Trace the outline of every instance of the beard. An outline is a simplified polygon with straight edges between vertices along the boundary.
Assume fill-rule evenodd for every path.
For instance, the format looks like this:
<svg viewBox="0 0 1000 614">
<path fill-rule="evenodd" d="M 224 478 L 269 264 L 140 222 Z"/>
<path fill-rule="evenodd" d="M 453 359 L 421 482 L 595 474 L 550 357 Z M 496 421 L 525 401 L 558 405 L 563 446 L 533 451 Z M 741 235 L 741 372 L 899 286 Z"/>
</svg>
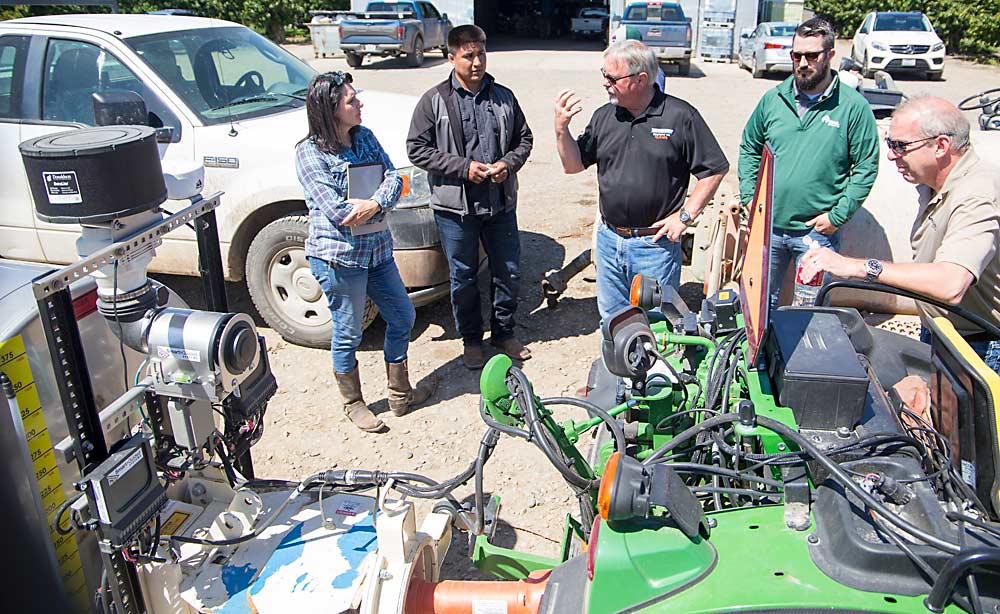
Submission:
<svg viewBox="0 0 1000 614">
<path fill-rule="evenodd" d="M 814 89 L 823 82 L 829 73 L 830 69 L 830 64 L 829 60 L 824 60 L 813 66 L 808 66 L 805 68 L 796 67 L 794 75 L 795 83 L 799 91 L 810 91 Z"/>
</svg>

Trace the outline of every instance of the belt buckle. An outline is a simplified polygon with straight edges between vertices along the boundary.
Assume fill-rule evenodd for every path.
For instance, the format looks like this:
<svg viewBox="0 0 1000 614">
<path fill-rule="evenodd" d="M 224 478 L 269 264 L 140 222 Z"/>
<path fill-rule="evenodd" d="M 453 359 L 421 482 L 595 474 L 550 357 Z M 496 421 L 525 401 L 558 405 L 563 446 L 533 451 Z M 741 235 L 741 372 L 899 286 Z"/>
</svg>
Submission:
<svg viewBox="0 0 1000 614">
<path fill-rule="evenodd" d="M 628 228 L 627 231 L 628 238 L 637 238 L 640 236 L 639 233 L 639 229 L 635 228 Z"/>
</svg>

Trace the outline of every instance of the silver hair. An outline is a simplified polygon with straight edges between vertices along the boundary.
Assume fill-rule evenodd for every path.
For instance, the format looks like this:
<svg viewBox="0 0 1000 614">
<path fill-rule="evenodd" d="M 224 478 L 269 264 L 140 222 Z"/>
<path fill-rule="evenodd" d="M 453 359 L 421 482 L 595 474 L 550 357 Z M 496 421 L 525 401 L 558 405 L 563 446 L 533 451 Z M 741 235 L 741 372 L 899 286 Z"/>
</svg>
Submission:
<svg viewBox="0 0 1000 614">
<path fill-rule="evenodd" d="M 958 152 L 964 152 L 970 145 L 970 124 L 966 117 L 952 104 L 942 99 L 924 94 L 912 97 L 895 109 L 894 114 L 906 112 L 913 114 L 921 137 L 930 138 L 940 135 L 947 135 L 951 137 L 951 150 Z"/>
<path fill-rule="evenodd" d="M 658 73 L 658 65 L 655 54 L 652 50 L 640 41 L 632 39 L 627 39 L 616 43 L 607 48 L 604 53 L 604 58 L 609 58 L 624 63 L 629 74 L 642 72 L 646 72 L 650 85 L 654 82 Z"/>
</svg>

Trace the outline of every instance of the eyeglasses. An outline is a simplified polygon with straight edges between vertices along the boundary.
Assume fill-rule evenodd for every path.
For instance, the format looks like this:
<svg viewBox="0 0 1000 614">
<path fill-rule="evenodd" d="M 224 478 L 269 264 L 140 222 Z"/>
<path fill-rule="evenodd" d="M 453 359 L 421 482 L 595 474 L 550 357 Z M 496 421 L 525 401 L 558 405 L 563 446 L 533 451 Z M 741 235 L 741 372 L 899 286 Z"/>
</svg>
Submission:
<svg viewBox="0 0 1000 614">
<path fill-rule="evenodd" d="M 949 132 L 911 141 L 906 141 L 894 140 L 887 137 L 885 138 L 885 142 L 889 150 L 890 150 L 897 155 L 902 156 L 914 150 L 907 148 L 911 145 L 924 142 L 935 139 L 939 136 L 952 136 Z"/>
<path fill-rule="evenodd" d="M 626 75 L 615 77 L 611 76 L 605 73 L 603 69 L 601 71 L 602 78 L 607 81 L 613 86 L 619 81 L 627 78 L 636 76 L 642 71 Z"/>
<path fill-rule="evenodd" d="M 325 74 L 329 75 L 332 83 L 336 87 L 340 87 L 345 84 L 352 84 L 354 80 L 350 72 L 334 71 Z"/>
<path fill-rule="evenodd" d="M 824 51 L 804 52 L 796 52 L 794 51 L 790 52 L 791 57 L 796 63 L 801 61 L 804 58 L 810 63 L 816 62 L 822 55 L 826 54 L 828 50 L 822 50 Z"/>
</svg>

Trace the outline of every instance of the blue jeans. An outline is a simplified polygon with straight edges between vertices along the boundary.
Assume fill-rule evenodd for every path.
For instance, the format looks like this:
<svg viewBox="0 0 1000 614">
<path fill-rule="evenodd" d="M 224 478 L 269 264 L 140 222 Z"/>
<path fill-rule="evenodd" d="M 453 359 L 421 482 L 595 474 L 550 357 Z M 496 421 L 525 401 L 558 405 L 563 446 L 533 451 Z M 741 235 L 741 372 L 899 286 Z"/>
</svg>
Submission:
<svg viewBox="0 0 1000 614">
<path fill-rule="evenodd" d="M 977 341 L 968 343 L 970 347 L 986 364 L 992 370 L 1000 375 L 1000 341 Z M 930 329 L 921 326 L 920 340 L 925 343 L 931 344 L 931 334 Z"/>
<path fill-rule="evenodd" d="M 655 242 L 652 236 L 628 238 L 622 237 L 600 222 L 597 230 L 595 263 L 597 271 L 597 290 L 598 308 L 601 320 L 606 321 L 609 316 L 630 305 L 629 296 L 632 279 L 639 274 L 658 280 L 661 286 L 679 287 L 682 259 L 680 243 L 671 241 L 665 235 Z"/>
<path fill-rule="evenodd" d="M 774 228 L 771 235 L 770 252 L 769 284 L 770 294 L 770 310 L 777 309 L 782 287 L 789 263 L 793 261 L 796 269 L 802 256 L 807 252 L 808 248 L 803 239 L 807 236 L 818 242 L 820 247 L 826 247 L 839 252 L 840 242 L 839 230 L 829 237 L 812 229 L 806 230 L 790 230 Z M 823 282 L 827 283 L 832 276 L 825 274 Z"/>
<path fill-rule="evenodd" d="M 415 319 L 415 310 L 408 296 L 393 259 L 372 268 L 338 267 L 320 259 L 309 257 L 310 269 L 324 291 L 333 322 L 331 350 L 334 371 L 338 373 L 349 373 L 357 367 L 355 353 L 362 340 L 362 325 L 366 297 L 370 297 L 378 307 L 386 326 L 383 350 L 385 361 L 397 364 L 406 359 L 410 335 Z"/>
<path fill-rule="evenodd" d="M 515 210 L 490 216 L 478 215 L 463 215 L 435 210 L 434 213 L 442 246 L 449 263 L 451 300 L 457 330 L 465 344 L 480 344 L 484 334 L 478 283 L 479 245 L 482 244 L 488 257 L 491 276 L 490 294 L 492 306 L 491 323 L 491 338 L 497 342 L 514 336 L 515 317 L 520 281 L 520 244 Z"/>
</svg>

